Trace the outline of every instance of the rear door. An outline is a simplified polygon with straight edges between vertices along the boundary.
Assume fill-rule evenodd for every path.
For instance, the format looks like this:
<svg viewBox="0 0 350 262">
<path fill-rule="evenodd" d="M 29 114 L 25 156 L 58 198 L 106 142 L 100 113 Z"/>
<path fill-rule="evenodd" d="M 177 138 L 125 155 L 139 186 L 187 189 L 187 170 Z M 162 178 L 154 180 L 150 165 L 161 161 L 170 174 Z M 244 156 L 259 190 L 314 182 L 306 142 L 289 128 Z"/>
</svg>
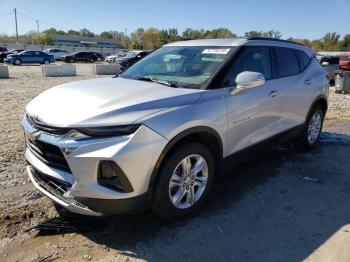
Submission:
<svg viewBox="0 0 350 262">
<path fill-rule="evenodd" d="M 80 52 L 76 54 L 75 57 L 75 61 L 84 61 L 84 52 Z"/>
<path fill-rule="evenodd" d="M 42 52 L 36 51 L 34 52 L 33 53 L 33 62 L 38 63 L 42 63 L 44 59 L 44 54 Z"/>
<path fill-rule="evenodd" d="M 302 124 L 305 120 L 305 116 L 312 102 L 315 82 L 313 82 L 312 72 L 308 71 L 308 66 L 311 60 L 303 51 L 291 48 L 277 47 L 273 47 L 273 76 L 279 104 L 278 109 L 280 112 L 280 120 L 281 130 L 287 130 Z"/>
<path fill-rule="evenodd" d="M 22 63 L 33 63 L 33 60 L 34 52 L 30 51 L 27 51 L 22 54 L 20 56 Z"/>
</svg>

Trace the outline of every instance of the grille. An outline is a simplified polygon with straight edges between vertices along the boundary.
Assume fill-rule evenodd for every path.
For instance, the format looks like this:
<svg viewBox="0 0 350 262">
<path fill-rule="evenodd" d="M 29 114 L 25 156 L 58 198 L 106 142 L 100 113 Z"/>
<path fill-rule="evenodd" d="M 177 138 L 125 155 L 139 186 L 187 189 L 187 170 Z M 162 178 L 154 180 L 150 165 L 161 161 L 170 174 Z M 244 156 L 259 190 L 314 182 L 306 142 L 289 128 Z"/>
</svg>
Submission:
<svg viewBox="0 0 350 262">
<path fill-rule="evenodd" d="M 71 171 L 67 162 L 63 154 L 59 148 L 57 146 L 46 143 L 42 141 L 37 140 L 31 141 L 27 139 L 26 138 L 27 145 L 31 152 L 36 155 L 39 159 L 49 166 L 63 170 L 71 173 Z"/>
<path fill-rule="evenodd" d="M 30 165 L 31 172 L 35 181 L 45 190 L 58 198 L 66 203 L 72 204 L 81 208 L 88 208 L 88 207 L 81 203 L 74 200 L 75 199 L 65 197 L 64 194 L 65 193 L 71 189 L 71 184 L 70 184 L 66 182 L 47 175 L 34 168 L 34 167 Z"/>
<path fill-rule="evenodd" d="M 47 191 L 65 201 L 67 200 L 63 197 L 64 193 L 68 191 L 71 187 L 72 186 L 68 183 L 44 174 L 39 171 L 31 166 L 32 173 L 34 178 L 37 183 Z"/>
<path fill-rule="evenodd" d="M 59 135 L 63 135 L 69 132 L 72 129 L 66 128 L 53 127 L 41 124 L 36 121 L 28 115 L 26 115 L 26 118 L 28 122 L 31 126 L 35 128 L 43 131 L 50 134 Z"/>
</svg>

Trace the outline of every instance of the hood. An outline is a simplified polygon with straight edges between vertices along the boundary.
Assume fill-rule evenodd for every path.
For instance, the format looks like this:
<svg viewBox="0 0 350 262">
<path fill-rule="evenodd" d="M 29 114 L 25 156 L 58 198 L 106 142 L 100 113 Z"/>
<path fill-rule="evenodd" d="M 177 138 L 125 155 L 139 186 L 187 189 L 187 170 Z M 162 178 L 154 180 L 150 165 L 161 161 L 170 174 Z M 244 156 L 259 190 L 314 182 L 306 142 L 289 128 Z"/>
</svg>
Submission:
<svg viewBox="0 0 350 262">
<path fill-rule="evenodd" d="M 44 92 L 32 100 L 26 107 L 26 113 L 34 119 L 43 124 L 56 127 L 83 127 L 104 126 L 121 125 L 130 124 L 145 116 L 159 111 L 165 109 L 181 106 L 195 102 L 204 90 L 177 88 L 170 87 L 155 83 L 121 78 L 101 78 L 99 79 L 80 81 L 61 85 L 50 89 Z"/>
</svg>

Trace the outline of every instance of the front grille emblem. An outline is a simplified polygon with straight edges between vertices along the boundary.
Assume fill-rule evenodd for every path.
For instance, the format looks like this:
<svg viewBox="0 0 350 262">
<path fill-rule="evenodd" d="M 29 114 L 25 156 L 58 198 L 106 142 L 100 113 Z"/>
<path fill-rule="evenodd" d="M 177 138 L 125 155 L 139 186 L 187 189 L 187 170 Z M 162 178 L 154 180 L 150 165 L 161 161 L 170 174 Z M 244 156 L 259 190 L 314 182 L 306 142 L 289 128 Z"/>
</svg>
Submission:
<svg viewBox="0 0 350 262">
<path fill-rule="evenodd" d="M 26 137 L 27 137 L 28 140 L 32 142 L 38 140 L 41 134 L 40 131 L 35 131 L 31 133 L 27 133 Z"/>
</svg>

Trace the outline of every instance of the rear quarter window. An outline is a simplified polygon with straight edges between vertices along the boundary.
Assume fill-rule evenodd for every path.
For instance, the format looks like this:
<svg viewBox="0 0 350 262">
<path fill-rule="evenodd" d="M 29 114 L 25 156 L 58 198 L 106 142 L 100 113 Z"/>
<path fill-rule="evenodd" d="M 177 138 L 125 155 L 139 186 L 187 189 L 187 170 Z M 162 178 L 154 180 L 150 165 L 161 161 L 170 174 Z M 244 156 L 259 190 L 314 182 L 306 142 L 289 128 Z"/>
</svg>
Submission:
<svg viewBox="0 0 350 262">
<path fill-rule="evenodd" d="M 299 50 L 295 50 L 295 53 L 299 62 L 300 71 L 303 71 L 307 66 L 310 63 L 311 59 L 311 58 L 304 53 L 305 52 Z"/>
<path fill-rule="evenodd" d="M 299 73 L 299 63 L 295 54 L 293 50 L 288 48 L 273 48 L 274 52 L 274 62 L 275 60 L 274 67 L 275 77 L 279 78 L 294 75 Z"/>
</svg>

